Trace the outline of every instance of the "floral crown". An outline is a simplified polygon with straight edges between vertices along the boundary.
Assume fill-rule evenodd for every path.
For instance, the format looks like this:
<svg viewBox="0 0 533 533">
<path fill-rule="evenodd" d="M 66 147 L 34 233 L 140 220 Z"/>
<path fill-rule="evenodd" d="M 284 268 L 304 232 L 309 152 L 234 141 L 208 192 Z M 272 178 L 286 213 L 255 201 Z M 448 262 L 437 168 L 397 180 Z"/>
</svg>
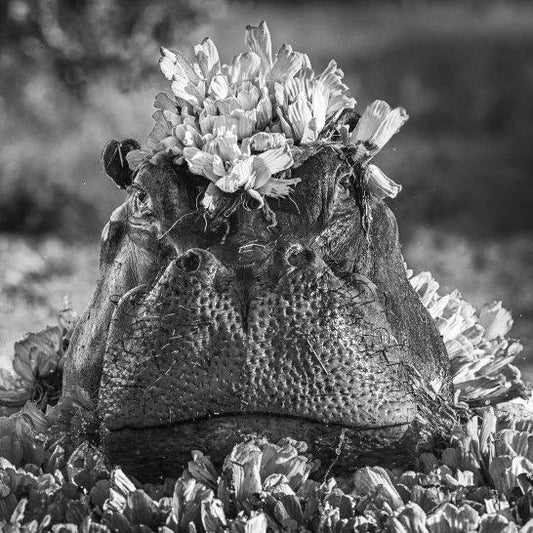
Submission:
<svg viewBox="0 0 533 533">
<path fill-rule="evenodd" d="M 186 164 L 192 173 L 203 176 L 210 181 L 202 201 L 203 207 L 209 210 L 215 209 L 219 198 L 225 193 L 245 192 L 263 205 L 265 197 L 281 198 L 288 195 L 300 179 L 290 177 L 288 170 L 296 166 L 295 159 L 306 145 L 331 140 L 333 131 L 341 146 L 349 150 L 351 163 L 362 167 L 369 193 L 378 198 L 395 197 L 401 188 L 370 161 L 409 118 L 403 108 L 392 109 L 386 102 L 377 100 L 367 107 L 351 132 L 346 124 L 339 125 L 339 118 L 345 109 L 354 109 L 357 101 L 348 94 L 348 88 L 342 81 L 344 74 L 333 59 L 319 76 L 313 70 L 308 56 L 284 43 L 273 57 L 270 32 L 265 21 L 256 26 L 247 26 L 245 42 L 247 51 L 235 56 L 230 65 L 220 63 L 218 51 L 210 37 L 194 47 L 195 61 L 191 63 L 179 53 L 161 47 L 160 70 L 170 82 L 174 98 L 160 92 L 155 99 L 154 126 L 147 140 L 147 150 L 134 150 L 127 155 L 130 168 L 136 171 L 145 160 L 156 164 L 162 157 L 172 156 L 176 164 Z"/>
</svg>

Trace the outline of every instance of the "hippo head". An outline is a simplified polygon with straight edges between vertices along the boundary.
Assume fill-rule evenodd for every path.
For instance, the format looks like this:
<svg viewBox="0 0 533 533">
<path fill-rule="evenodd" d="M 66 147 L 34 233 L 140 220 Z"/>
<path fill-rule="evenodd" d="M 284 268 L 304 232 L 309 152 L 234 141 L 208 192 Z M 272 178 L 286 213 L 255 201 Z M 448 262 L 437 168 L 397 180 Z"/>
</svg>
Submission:
<svg viewBox="0 0 533 533">
<path fill-rule="evenodd" d="M 241 436 L 255 432 L 275 440 L 290 436 L 309 442 L 313 452 L 327 464 L 334 459 L 337 466 L 406 456 L 422 398 L 416 387 L 439 384 L 441 395 L 451 395 L 447 354 L 434 323 L 408 282 L 399 244 L 395 217 L 383 201 L 365 195 L 364 181 L 331 146 L 314 147 L 291 172 L 299 181 L 290 198 L 269 201 L 261 209 L 253 198 L 229 194 L 210 214 L 197 207 L 208 181 L 171 162 L 145 163 L 133 174 L 121 164 L 126 151 L 135 147 L 134 141 L 112 141 L 103 153 L 109 175 L 129 193 L 127 201 L 113 213 L 101 239 L 100 275 L 95 294 L 72 339 L 70 355 L 65 368 L 64 391 L 67 395 L 80 385 L 94 397 L 102 421 L 101 438 L 107 454 L 144 480 L 175 473 L 177 465 L 187 462 L 191 449 L 201 449 L 218 463 Z"/>
</svg>

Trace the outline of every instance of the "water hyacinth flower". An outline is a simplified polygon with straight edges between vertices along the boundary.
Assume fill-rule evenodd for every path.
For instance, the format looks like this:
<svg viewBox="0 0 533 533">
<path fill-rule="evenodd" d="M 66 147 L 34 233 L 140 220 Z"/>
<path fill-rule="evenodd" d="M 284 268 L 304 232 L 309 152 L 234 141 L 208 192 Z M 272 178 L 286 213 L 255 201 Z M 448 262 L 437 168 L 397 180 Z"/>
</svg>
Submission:
<svg viewBox="0 0 533 533">
<path fill-rule="evenodd" d="M 377 154 L 409 118 L 404 108 L 400 107 L 393 109 L 385 102 L 381 100 L 376 100 L 366 108 L 352 132 L 350 134 L 346 126 L 341 132 L 341 137 L 345 144 L 354 147 L 353 160 L 366 167 L 365 178 L 370 194 L 379 199 L 387 197 L 395 198 L 401 190 L 401 186 L 392 180 L 375 165 L 368 165 L 369 161 Z"/>
<path fill-rule="evenodd" d="M 134 150 L 126 156 L 131 169 L 136 171 L 145 160 L 157 165 L 161 157 L 173 157 L 176 164 L 186 163 L 190 171 L 211 180 L 202 203 L 205 208 L 214 209 L 221 195 L 244 191 L 257 200 L 260 208 L 264 203 L 264 197 L 281 197 L 289 195 L 297 181 L 275 176 L 293 167 L 292 146 L 316 142 L 326 126 L 336 119 L 344 109 L 355 107 L 355 100 L 347 94 L 348 88 L 342 81 L 344 74 L 333 60 L 320 75 L 315 75 L 308 56 L 284 43 L 274 55 L 269 29 L 263 21 L 257 26 L 247 26 L 245 39 L 246 51 L 235 56 L 229 64 L 222 64 L 215 44 L 208 37 L 194 48 L 194 58 L 191 62 L 178 52 L 161 47 L 160 69 L 170 83 L 174 98 L 161 94 L 156 97 L 154 118 L 155 124 L 147 140 L 147 150 Z"/>
<path fill-rule="evenodd" d="M 264 151 L 256 155 L 251 153 L 251 145 L 265 143 L 264 139 L 258 139 L 256 144 L 253 136 L 249 142 L 238 144 L 238 136 L 234 132 L 230 131 L 221 136 L 215 137 L 203 151 L 198 148 L 190 147 L 184 149 L 184 156 L 192 173 L 203 175 L 212 182 L 208 187 L 202 200 L 204 207 L 210 209 L 215 207 L 217 198 L 221 191 L 225 193 L 234 193 L 241 189 L 258 201 L 261 207 L 264 201 L 262 196 L 279 197 L 288 195 L 292 186 L 298 183 L 300 179 L 285 179 L 273 178 L 274 174 L 287 170 L 292 166 L 293 160 L 289 145 L 282 146 Z"/>
<path fill-rule="evenodd" d="M 350 142 L 357 148 L 357 155 L 364 160 L 368 160 L 376 155 L 409 118 L 404 108 L 400 107 L 393 109 L 385 102 L 381 100 L 376 100 L 366 108 L 349 138 Z"/>
<path fill-rule="evenodd" d="M 337 66 L 336 62 L 332 60 L 322 74 L 317 77 L 309 66 L 305 68 L 295 77 L 287 80 L 283 83 L 274 82 L 274 91 L 281 128 L 286 136 L 294 139 L 296 143 L 307 144 L 316 141 L 327 123 L 345 108 L 354 108 L 355 100 L 345 94 L 347 86 L 342 83 L 343 73 Z"/>
<path fill-rule="evenodd" d="M 370 194 L 379 199 L 382 199 L 386 197 L 394 198 L 402 191 L 402 186 L 394 181 L 386 175 L 380 168 L 372 164 L 368 164 L 365 177 Z"/>
</svg>

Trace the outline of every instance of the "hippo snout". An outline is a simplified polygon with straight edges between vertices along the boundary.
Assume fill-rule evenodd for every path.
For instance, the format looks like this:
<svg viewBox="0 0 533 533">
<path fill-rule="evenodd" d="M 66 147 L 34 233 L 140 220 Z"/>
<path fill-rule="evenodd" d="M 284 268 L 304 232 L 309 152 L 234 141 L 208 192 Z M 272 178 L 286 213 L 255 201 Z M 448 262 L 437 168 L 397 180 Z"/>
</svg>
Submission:
<svg viewBox="0 0 533 533">
<path fill-rule="evenodd" d="M 361 276 L 337 276 L 316 252 L 300 243 L 292 242 L 276 246 L 261 264 L 243 265 L 238 261 L 225 265 L 209 250 L 191 249 L 172 261 L 152 285 L 123 298 L 112 319 L 98 404 L 104 420 L 104 441 L 112 452 L 128 441 L 141 451 L 149 442 L 154 456 L 161 458 L 173 454 L 178 461 L 185 459 L 172 443 L 186 435 L 195 443 L 208 442 L 222 457 L 241 434 L 256 430 L 278 439 L 297 428 L 330 451 L 341 429 L 360 436 L 362 431 L 382 441 L 403 434 L 417 416 L 403 349 L 391 330 L 372 283 Z M 352 456 L 359 449 L 352 438 Z"/>
</svg>

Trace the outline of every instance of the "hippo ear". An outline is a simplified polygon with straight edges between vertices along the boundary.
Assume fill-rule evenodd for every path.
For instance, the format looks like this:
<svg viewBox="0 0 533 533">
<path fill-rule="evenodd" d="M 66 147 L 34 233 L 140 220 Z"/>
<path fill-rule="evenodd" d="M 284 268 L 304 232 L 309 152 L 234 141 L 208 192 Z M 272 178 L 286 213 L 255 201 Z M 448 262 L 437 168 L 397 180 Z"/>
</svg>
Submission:
<svg viewBox="0 0 533 533">
<path fill-rule="evenodd" d="M 105 146 L 102 153 L 102 158 L 105 171 L 118 187 L 124 189 L 131 185 L 133 180 L 133 172 L 130 168 L 126 159 L 128 152 L 141 148 L 139 143 L 133 139 L 125 139 L 123 140 L 110 140 Z"/>
</svg>

